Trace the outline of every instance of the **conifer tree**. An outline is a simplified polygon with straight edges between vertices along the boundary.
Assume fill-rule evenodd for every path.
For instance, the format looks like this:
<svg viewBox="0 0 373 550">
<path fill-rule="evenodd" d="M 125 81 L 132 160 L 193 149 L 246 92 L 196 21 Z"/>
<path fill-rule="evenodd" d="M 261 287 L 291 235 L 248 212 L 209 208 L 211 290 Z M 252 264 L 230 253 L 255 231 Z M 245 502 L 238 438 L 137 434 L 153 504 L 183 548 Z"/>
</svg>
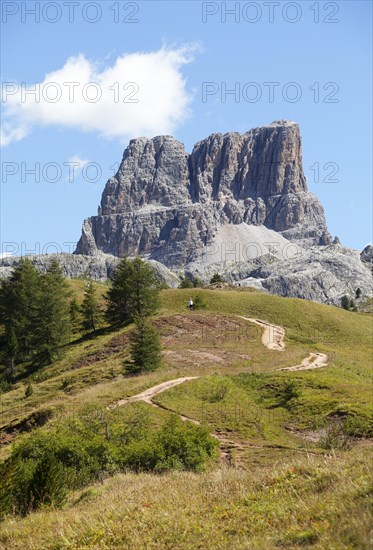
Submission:
<svg viewBox="0 0 373 550">
<path fill-rule="evenodd" d="M 161 362 L 161 344 L 158 332 L 145 317 L 137 316 L 135 320 L 135 327 L 131 333 L 130 348 L 132 363 L 126 366 L 126 371 L 130 373 L 138 373 L 144 371 L 153 371 L 157 369 Z"/>
<path fill-rule="evenodd" d="M 11 371 L 13 371 L 16 363 L 30 359 L 33 355 L 35 350 L 35 329 L 38 323 L 38 305 L 41 291 L 40 286 L 41 277 L 30 260 L 26 259 L 21 259 L 19 263 L 8 280 L 2 281 L 0 287 L 0 323 L 3 324 L 5 337 L 2 346 L 2 350 Z"/>
<path fill-rule="evenodd" d="M 179 288 L 186 289 L 195 287 L 194 286 L 193 282 L 187 275 L 183 278 L 182 278 L 180 283 Z"/>
<path fill-rule="evenodd" d="M 90 280 L 86 286 L 84 294 L 84 299 L 81 308 L 83 319 L 82 323 L 83 325 L 83 329 L 89 331 L 95 331 L 97 327 L 100 323 L 102 316 L 101 309 L 97 299 L 96 292 L 96 288 Z"/>
<path fill-rule="evenodd" d="M 60 347 L 67 343 L 71 332 L 69 304 L 70 290 L 57 260 L 53 259 L 50 264 L 45 275 L 42 276 L 41 285 L 41 299 L 39 302 L 39 307 L 38 324 L 35 331 L 37 363 L 41 364 L 49 364 L 56 356 Z"/>
<path fill-rule="evenodd" d="M 220 274 L 216 273 L 215 273 L 211 279 L 210 282 L 210 284 L 219 283 L 223 283 L 224 281 Z"/>
<path fill-rule="evenodd" d="M 19 357 L 19 346 L 18 341 L 14 327 L 10 325 L 5 328 L 5 350 L 8 370 L 7 368 L 7 376 L 10 380 L 14 377 L 16 362 L 17 357 Z"/>
<path fill-rule="evenodd" d="M 70 302 L 69 310 L 70 320 L 71 330 L 73 334 L 76 334 L 80 332 L 81 325 L 82 321 L 81 313 L 81 309 L 77 300 L 74 296 Z"/>
<path fill-rule="evenodd" d="M 347 309 L 345 310 L 350 310 L 351 306 L 351 302 L 348 296 L 346 295 L 344 295 L 341 300 L 341 304 L 342 308 Z"/>
<path fill-rule="evenodd" d="M 112 284 L 106 298 L 108 304 L 106 313 L 108 321 L 113 324 L 116 323 L 124 323 L 133 321 L 136 315 L 145 317 L 155 313 L 158 307 L 158 297 L 159 289 L 154 271 L 151 266 L 146 263 L 138 257 L 133 260 L 123 259 L 114 273 L 112 280 Z"/>
</svg>

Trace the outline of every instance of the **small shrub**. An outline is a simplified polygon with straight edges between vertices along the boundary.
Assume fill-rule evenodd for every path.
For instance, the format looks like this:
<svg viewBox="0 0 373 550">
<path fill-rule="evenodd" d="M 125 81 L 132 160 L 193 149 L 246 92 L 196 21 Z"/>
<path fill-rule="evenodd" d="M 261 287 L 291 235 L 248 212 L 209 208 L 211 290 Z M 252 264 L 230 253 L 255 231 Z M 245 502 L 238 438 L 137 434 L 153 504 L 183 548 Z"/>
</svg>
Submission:
<svg viewBox="0 0 373 550">
<path fill-rule="evenodd" d="M 202 310 L 207 308 L 207 306 L 205 302 L 201 296 L 195 296 L 197 297 L 193 298 L 193 309 L 196 310 Z"/>
<path fill-rule="evenodd" d="M 63 378 L 61 384 L 60 389 L 65 390 L 69 389 L 72 383 L 73 379 L 70 377 L 66 377 L 68 378 Z"/>
<path fill-rule="evenodd" d="M 193 282 L 188 276 L 184 276 L 186 277 L 182 278 L 180 283 L 179 288 L 184 289 L 189 288 L 193 288 L 194 286 Z"/>
<path fill-rule="evenodd" d="M 0 381 L 0 394 L 8 392 L 12 390 L 12 385 L 10 381 L 4 379 Z"/>
<path fill-rule="evenodd" d="M 350 415 L 345 419 L 344 426 L 344 431 L 347 435 L 358 438 L 365 437 L 373 437 L 373 426 L 370 420 L 367 418 L 359 416 Z"/>
<path fill-rule="evenodd" d="M 221 283 L 225 282 L 224 281 L 220 274 L 216 273 L 211 277 L 210 284 Z"/>
<path fill-rule="evenodd" d="M 217 403 L 223 401 L 225 397 L 228 393 L 230 389 L 230 383 L 226 380 L 210 380 L 206 383 L 205 383 L 202 390 L 201 399 L 210 403 Z"/>
<path fill-rule="evenodd" d="M 11 512 L 24 515 L 44 505 L 51 505 L 60 506 L 66 499 L 68 474 L 62 463 L 58 461 L 51 447 L 45 442 L 44 449 L 37 448 L 33 451 L 26 447 L 18 446 L 15 453 L 3 464 L 0 471 L 3 481 L 3 490 L 0 500 L 0 510 L 2 515 Z"/>
<path fill-rule="evenodd" d="M 278 406 L 286 408 L 290 408 L 291 404 L 290 402 L 295 399 L 299 397 L 300 393 L 297 382 L 291 379 L 289 380 L 285 380 L 282 386 L 279 390 L 278 397 L 279 399 Z"/>
<path fill-rule="evenodd" d="M 30 382 L 26 387 L 25 392 L 25 398 L 27 398 L 33 395 L 34 389 L 33 391 L 33 387 Z"/>
<path fill-rule="evenodd" d="M 177 415 L 173 415 L 153 437 L 149 436 L 144 439 L 132 441 L 124 450 L 123 460 L 125 467 L 138 471 L 154 471 L 160 473 L 171 470 L 185 470 L 200 471 L 204 469 L 208 460 L 216 457 L 216 450 L 218 443 L 205 428 L 188 422 L 183 423 Z"/>
<path fill-rule="evenodd" d="M 203 286 L 203 282 L 198 276 L 194 278 L 193 284 L 194 288 L 202 287 Z"/>
<path fill-rule="evenodd" d="M 325 434 L 321 437 L 319 441 L 319 445 L 323 448 L 328 449 L 349 449 L 352 445 L 353 441 L 353 437 L 347 433 L 346 426 L 346 418 L 335 417 L 329 419 L 325 428 Z"/>
</svg>

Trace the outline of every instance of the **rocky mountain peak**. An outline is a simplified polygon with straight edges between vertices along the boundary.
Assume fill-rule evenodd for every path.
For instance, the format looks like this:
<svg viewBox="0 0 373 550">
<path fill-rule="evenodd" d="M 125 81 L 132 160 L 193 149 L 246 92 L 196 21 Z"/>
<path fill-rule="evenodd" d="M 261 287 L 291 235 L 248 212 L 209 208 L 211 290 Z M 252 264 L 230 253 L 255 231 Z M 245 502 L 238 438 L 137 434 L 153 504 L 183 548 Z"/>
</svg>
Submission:
<svg viewBox="0 0 373 550">
<path fill-rule="evenodd" d="M 116 255 L 137 254 L 150 257 L 176 269 L 203 254 L 203 248 L 213 243 L 213 236 L 221 226 L 228 224 L 262 225 L 283 235 L 288 239 L 296 239 L 308 245 L 328 241 L 324 212 L 318 200 L 308 191 L 302 165 L 301 139 L 298 125 L 294 122 L 281 120 L 262 127 L 252 129 L 243 134 L 235 132 L 213 134 L 197 143 L 190 154 L 186 152 L 183 144 L 171 136 L 159 136 L 149 139 L 143 137 L 131 140 L 125 151 L 117 174 L 109 179 L 104 189 L 98 214 L 85 221 L 76 253 L 93 254 L 99 251 Z"/>
</svg>

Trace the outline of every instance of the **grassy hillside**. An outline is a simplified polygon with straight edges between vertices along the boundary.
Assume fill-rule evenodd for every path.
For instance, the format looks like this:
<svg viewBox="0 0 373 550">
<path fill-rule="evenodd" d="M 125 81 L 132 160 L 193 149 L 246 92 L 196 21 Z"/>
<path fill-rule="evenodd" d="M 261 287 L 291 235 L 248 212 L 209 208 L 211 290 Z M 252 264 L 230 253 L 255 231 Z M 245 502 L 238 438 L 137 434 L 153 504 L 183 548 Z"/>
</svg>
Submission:
<svg viewBox="0 0 373 550">
<path fill-rule="evenodd" d="M 135 395 L 162 382 L 180 377 L 198 377 L 155 396 L 154 401 L 160 409 L 142 402 L 115 408 L 118 424 L 130 422 L 133 413 L 148 415 L 154 430 L 163 425 L 173 411 L 199 422 L 219 439 L 222 454 L 202 473 L 180 472 L 157 474 L 117 473 L 70 495 L 66 504 L 59 510 L 44 509 L 24 517 L 8 516 L 1 525 L 0 546 L 6 548 L 262 548 L 369 548 L 369 498 L 372 492 L 370 464 L 372 427 L 371 371 L 372 316 L 296 299 L 286 299 L 250 290 L 222 290 L 188 289 L 162 291 L 162 309 L 152 321 L 162 335 L 163 365 L 158 371 L 134 377 L 124 376 L 123 361 L 128 357 L 129 327 L 110 332 L 106 327 L 89 337 L 82 337 L 68 345 L 59 361 L 19 380 L 11 390 L 1 394 L 2 460 L 9 456 L 13 445 L 33 431 L 49 432 L 94 408 L 102 411 L 119 400 Z M 272 351 L 262 345 L 260 327 L 242 319 L 238 315 L 267 321 L 285 328 L 285 352 Z M 299 364 L 311 351 L 328 354 L 328 366 L 320 369 L 290 372 L 277 369 Z M 188 298 L 201 298 L 206 308 L 191 312 L 187 308 Z M 75 292 L 82 297 L 84 281 L 71 281 Z M 31 381 L 34 393 L 25 399 L 25 387 Z"/>
</svg>

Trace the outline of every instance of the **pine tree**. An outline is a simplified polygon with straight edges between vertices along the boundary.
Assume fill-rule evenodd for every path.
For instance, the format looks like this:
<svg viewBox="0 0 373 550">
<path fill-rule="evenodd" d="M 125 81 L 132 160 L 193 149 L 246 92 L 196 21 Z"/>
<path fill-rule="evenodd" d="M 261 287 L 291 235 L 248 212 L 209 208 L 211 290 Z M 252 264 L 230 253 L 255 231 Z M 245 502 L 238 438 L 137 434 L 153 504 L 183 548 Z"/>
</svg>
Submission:
<svg viewBox="0 0 373 550">
<path fill-rule="evenodd" d="M 124 258 L 117 267 L 112 277 L 111 287 L 106 296 L 107 306 L 106 316 L 109 322 L 114 323 L 127 321 L 130 317 L 129 304 L 129 298 L 131 290 L 131 286 L 130 282 L 131 276 L 131 262 L 126 258 Z"/>
<path fill-rule="evenodd" d="M 195 278 L 193 282 L 193 287 L 196 288 L 201 287 L 203 286 L 203 282 L 198 276 L 196 277 Z"/>
<path fill-rule="evenodd" d="M 179 288 L 187 289 L 188 288 L 193 288 L 194 286 L 193 282 L 188 276 L 184 276 L 186 277 L 182 278 L 180 283 Z"/>
<path fill-rule="evenodd" d="M 96 293 L 96 289 L 92 282 L 90 281 L 86 284 L 86 288 L 84 294 L 84 299 L 81 308 L 82 313 L 83 317 L 82 325 L 84 330 L 91 331 L 95 331 L 101 320 L 102 316 L 101 309 L 97 299 Z"/>
<path fill-rule="evenodd" d="M 40 284 L 41 276 L 29 259 L 21 259 L 19 263 L 8 280 L 2 281 L 0 288 L 0 323 L 4 325 L 5 340 L 1 347 L 11 372 L 13 372 L 16 363 L 31 359 L 34 353 L 35 335 L 35 329 L 38 323 L 38 306 L 40 295 Z"/>
<path fill-rule="evenodd" d="M 72 334 L 76 334 L 80 332 L 81 325 L 82 321 L 81 314 L 81 309 L 78 302 L 76 298 L 75 297 L 70 301 L 69 312 L 70 318 L 70 322 Z"/>
<path fill-rule="evenodd" d="M 126 371 L 130 373 L 138 373 L 144 371 L 153 371 L 157 369 L 161 362 L 161 344 L 158 331 L 154 328 L 146 318 L 137 316 L 135 320 L 135 327 L 131 334 L 130 349 L 132 364 L 126 366 Z"/>
<path fill-rule="evenodd" d="M 345 310 L 350 310 L 351 306 L 351 302 L 348 296 L 346 295 L 344 295 L 341 300 L 341 304 L 342 308 L 347 309 Z"/>
<path fill-rule="evenodd" d="M 30 397 L 33 393 L 33 387 L 31 383 L 30 383 L 26 386 L 25 393 L 25 398 L 26 398 Z"/>
<path fill-rule="evenodd" d="M 136 315 L 145 317 L 155 313 L 158 307 L 158 300 L 159 288 L 154 271 L 151 267 L 138 257 L 133 260 L 123 259 L 114 273 L 111 287 L 106 297 L 107 303 L 107 318 L 110 323 L 125 323 L 133 321 Z"/>
<path fill-rule="evenodd" d="M 10 380 L 14 378 L 15 370 L 16 360 L 19 355 L 19 346 L 17 336 L 14 328 L 11 324 L 5 328 L 5 350 L 7 358 L 7 366 L 8 364 L 7 376 Z"/>
<path fill-rule="evenodd" d="M 210 282 L 210 284 L 219 283 L 223 283 L 224 281 L 220 274 L 216 273 L 215 273 L 211 279 Z"/>
<path fill-rule="evenodd" d="M 58 352 L 59 348 L 68 342 L 71 331 L 70 318 L 70 290 L 57 260 L 53 259 L 50 264 L 45 275 L 42 278 L 41 291 L 42 297 L 39 303 L 38 325 L 35 330 L 37 363 L 42 364 L 48 364 L 53 361 Z"/>
<path fill-rule="evenodd" d="M 356 299 L 359 299 L 361 297 L 362 293 L 361 289 L 359 288 L 357 288 L 355 295 Z"/>
</svg>

